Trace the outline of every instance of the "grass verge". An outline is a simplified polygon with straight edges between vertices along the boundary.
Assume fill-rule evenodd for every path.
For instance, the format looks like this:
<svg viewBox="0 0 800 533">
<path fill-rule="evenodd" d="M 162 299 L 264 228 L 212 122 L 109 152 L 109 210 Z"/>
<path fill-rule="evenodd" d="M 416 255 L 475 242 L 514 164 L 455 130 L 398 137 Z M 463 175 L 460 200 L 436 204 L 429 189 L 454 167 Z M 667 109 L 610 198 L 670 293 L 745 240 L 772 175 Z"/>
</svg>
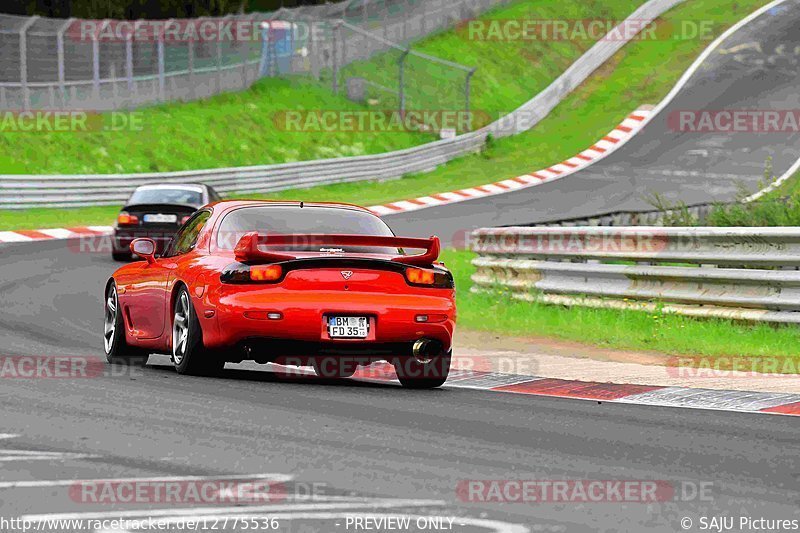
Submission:
<svg viewBox="0 0 800 533">
<path fill-rule="evenodd" d="M 616 349 L 635 350 L 649 350 L 676 355 L 758 358 L 770 357 L 791 359 L 794 364 L 787 368 L 800 368 L 800 355 L 796 349 L 800 340 L 800 328 L 746 323 L 715 319 L 695 319 L 678 315 L 551 305 L 514 300 L 506 293 L 471 293 L 471 276 L 475 270 L 470 261 L 476 255 L 465 251 L 445 250 L 441 256 L 456 278 L 459 328 L 517 336 L 550 337 Z"/>
</svg>

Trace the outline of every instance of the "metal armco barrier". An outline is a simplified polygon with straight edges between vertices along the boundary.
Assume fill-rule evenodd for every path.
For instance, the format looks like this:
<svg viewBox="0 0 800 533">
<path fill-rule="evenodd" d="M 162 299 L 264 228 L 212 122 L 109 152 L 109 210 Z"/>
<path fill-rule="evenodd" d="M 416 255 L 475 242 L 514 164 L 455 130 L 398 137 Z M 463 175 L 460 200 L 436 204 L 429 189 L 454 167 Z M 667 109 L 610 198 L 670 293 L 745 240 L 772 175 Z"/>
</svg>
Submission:
<svg viewBox="0 0 800 533">
<path fill-rule="evenodd" d="M 476 269 L 473 290 L 490 290 L 500 288 L 510 291 L 515 298 L 561 304 L 665 311 L 695 316 L 705 316 L 769 322 L 800 323 L 800 228 L 756 228 L 554 227 L 515 227 L 476 230 L 471 236 L 471 249 L 480 255 L 472 261 Z"/>
<path fill-rule="evenodd" d="M 160 173 L 77 175 L 0 175 L 0 209 L 39 207 L 70 207 L 118 204 L 126 199 L 135 186 L 145 183 L 160 182 L 178 183 L 200 181 L 214 186 L 223 192 L 266 192 L 344 182 L 397 178 L 412 173 L 431 170 L 453 159 L 480 150 L 489 134 L 497 138 L 512 135 L 532 128 L 591 74 L 626 43 L 621 40 L 601 40 L 576 61 L 568 70 L 534 98 L 510 114 L 481 129 L 452 139 L 439 141 L 408 149 L 375 155 L 262 166 Z M 641 26 L 685 0 L 649 0 L 625 19 Z"/>
<path fill-rule="evenodd" d="M 460 155 L 480 150 L 486 137 L 476 133 L 408 149 L 384 154 L 320 160 L 273 165 L 192 171 L 112 175 L 59 175 L 30 177 L 26 176 L 0 176 L 0 208 L 22 208 L 42 206 L 61 207 L 120 204 L 126 200 L 135 187 L 147 183 L 177 183 L 200 182 L 213 186 L 222 193 L 270 192 L 286 189 L 373 179 L 389 179 L 411 173 L 428 171 Z"/>
</svg>

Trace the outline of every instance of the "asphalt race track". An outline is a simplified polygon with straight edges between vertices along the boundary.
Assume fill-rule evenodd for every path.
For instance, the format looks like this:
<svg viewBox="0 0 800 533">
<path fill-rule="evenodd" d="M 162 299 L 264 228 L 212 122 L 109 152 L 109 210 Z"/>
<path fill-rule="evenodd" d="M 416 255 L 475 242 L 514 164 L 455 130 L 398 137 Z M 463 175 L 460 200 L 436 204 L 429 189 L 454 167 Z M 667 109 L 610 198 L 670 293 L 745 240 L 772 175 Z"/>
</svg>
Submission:
<svg viewBox="0 0 800 533">
<path fill-rule="evenodd" d="M 743 188 L 751 192 L 759 190 L 759 180 L 763 181 L 766 162 L 770 157 L 774 176 L 782 176 L 800 157 L 800 136 L 796 133 L 709 133 L 678 131 L 670 117 L 681 111 L 758 110 L 798 110 L 800 104 L 800 0 L 791 0 L 771 9 L 737 31 L 717 47 L 676 96 L 641 132 L 612 154 L 588 168 L 559 180 L 510 193 L 387 216 L 386 220 L 400 234 L 428 236 L 433 226 L 444 241 L 458 240 L 462 232 L 481 227 L 516 225 L 583 217 L 620 211 L 655 209 L 648 199 L 657 192 L 670 202 L 681 201 L 691 204 L 734 200 Z M 514 176 L 492 176 L 496 179 Z"/>
<path fill-rule="evenodd" d="M 177 376 L 166 357 L 153 355 L 145 368 L 98 365 L 83 378 L 0 379 L 0 531 L 19 531 L 1 521 L 23 515 L 40 524 L 49 515 L 74 518 L 233 516 L 277 517 L 280 532 L 393 531 L 390 527 L 357 528 L 347 520 L 365 516 L 444 517 L 443 525 L 401 530 L 470 532 L 699 531 L 703 517 L 723 517 L 738 518 L 800 519 L 800 427 L 796 418 L 522 396 L 453 388 L 415 392 L 388 384 L 281 377 L 266 366 L 230 364 L 220 379 Z M 640 194 L 655 191 L 692 203 L 733 198 L 739 181 L 754 188 L 769 155 L 778 175 L 798 158 L 797 135 L 712 135 L 668 132 L 665 121 L 671 109 L 799 108 L 800 0 L 764 15 L 729 39 L 662 115 L 622 149 L 600 163 L 568 178 L 520 192 L 388 217 L 398 234 L 454 234 L 459 230 L 488 225 L 524 223 L 646 206 Z M 104 282 L 117 266 L 106 249 L 94 254 L 71 241 L 48 241 L 0 247 L 0 340 L 3 356 L 73 356 L 102 360 L 102 294 Z M 253 477 L 279 483 L 281 497 L 267 503 L 219 506 L 163 502 L 97 504 L 75 494 L 74 480 L 247 479 Z M 466 501 L 456 490 L 464 480 L 615 480 L 657 482 L 669 492 L 657 502 L 576 501 L 509 503 Z M 722 53 L 744 44 L 746 53 Z"/>
</svg>

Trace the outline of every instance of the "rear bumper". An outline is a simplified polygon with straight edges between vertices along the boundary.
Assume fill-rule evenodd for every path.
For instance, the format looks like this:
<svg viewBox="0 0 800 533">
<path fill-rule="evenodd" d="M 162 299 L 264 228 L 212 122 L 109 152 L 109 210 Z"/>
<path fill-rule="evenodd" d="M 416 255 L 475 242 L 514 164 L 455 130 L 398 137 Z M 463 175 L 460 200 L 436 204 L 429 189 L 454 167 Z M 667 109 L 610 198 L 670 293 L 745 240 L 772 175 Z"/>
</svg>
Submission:
<svg viewBox="0 0 800 533">
<path fill-rule="evenodd" d="M 414 341 L 421 338 L 437 340 L 445 352 L 451 349 L 456 313 L 452 290 L 430 290 L 431 294 L 397 294 L 359 293 L 347 291 L 286 291 L 274 288 L 206 295 L 204 300 L 194 300 L 203 328 L 205 345 L 211 348 L 228 348 L 249 346 L 274 352 L 270 355 L 408 355 Z M 330 315 L 367 316 L 371 325 L 366 339 L 337 339 L 328 337 L 326 317 Z M 439 322 L 416 322 L 417 315 L 444 314 L 446 318 Z M 266 317 L 266 313 L 281 313 L 281 319 L 273 320 Z M 212 310 L 214 317 L 206 317 Z"/>
<path fill-rule="evenodd" d="M 128 252 L 132 240 L 139 238 L 148 238 L 153 240 L 156 244 L 156 254 L 162 254 L 167 246 L 177 232 L 177 228 L 171 229 L 134 227 L 136 228 L 115 228 L 113 236 L 113 248 L 115 252 Z"/>
</svg>

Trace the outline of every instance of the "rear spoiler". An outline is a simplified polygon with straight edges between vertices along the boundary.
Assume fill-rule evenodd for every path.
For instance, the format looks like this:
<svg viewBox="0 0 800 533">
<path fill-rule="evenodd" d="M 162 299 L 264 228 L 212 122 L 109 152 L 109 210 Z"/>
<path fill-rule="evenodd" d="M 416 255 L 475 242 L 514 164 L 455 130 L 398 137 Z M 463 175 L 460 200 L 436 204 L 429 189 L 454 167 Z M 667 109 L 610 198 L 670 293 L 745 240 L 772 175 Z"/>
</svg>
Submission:
<svg viewBox="0 0 800 533">
<path fill-rule="evenodd" d="M 430 265 L 438 259 L 440 251 L 440 242 L 438 237 L 432 236 L 427 239 L 388 236 L 352 235 L 320 234 L 278 234 L 260 235 L 255 231 L 246 234 L 239 240 L 235 248 L 235 257 L 238 262 L 261 261 L 276 262 L 292 260 L 297 258 L 289 253 L 259 250 L 259 246 L 278 246 L 282 245 L 299 246 L 352 246 L 406 248 L 423 249 L 425 253 L 414 255 L 398 255 L 390 260 L 394 262 L 418 266 Z"/>
</svg>

